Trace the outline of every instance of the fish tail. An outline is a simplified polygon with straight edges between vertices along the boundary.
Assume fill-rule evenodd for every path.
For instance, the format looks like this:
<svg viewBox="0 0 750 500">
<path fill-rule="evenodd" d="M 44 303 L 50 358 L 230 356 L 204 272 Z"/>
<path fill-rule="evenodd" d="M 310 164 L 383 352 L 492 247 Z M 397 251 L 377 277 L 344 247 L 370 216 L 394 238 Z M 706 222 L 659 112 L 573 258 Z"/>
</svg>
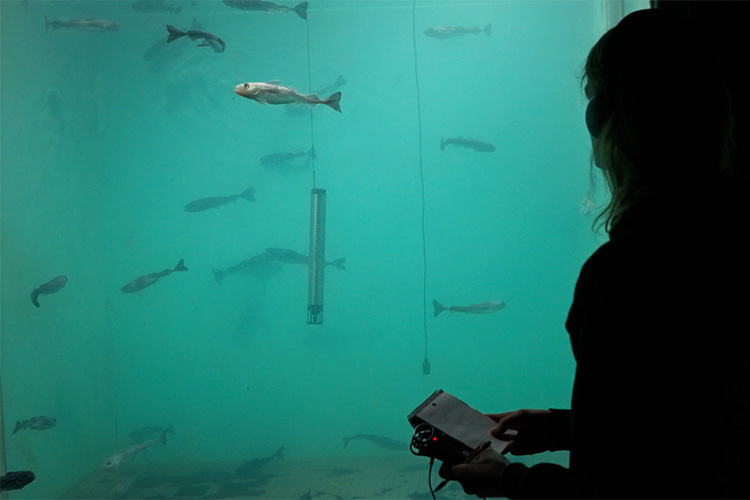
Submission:
<svg viewBox="0 0 750 500">
<path fill-rule="evenodd" d="M 163 430 L 159 438 L 159 442 L 160 442 L 163 444 L 167 444 L 166 436 L 167 432 L 167 429 Z"/>
<path fill-rule="evenodd" d="M 309 2 L 305 1 L 299 4 L 293 8 L 293 11 L 300 17 L 305 20 L 307 20 L 307 13 L 308 3 Z"/>
<path fill-rule="evenodd" d="M 346 269 L 344 265 L 346 259 L 344 258 L 340 258 L 331 262 L 330 264 L 339 269 L 344 270 Z"/>
<path fill-rule="evenodd" d="M 487 36 L 491 36 L 491 27 L 493 26 L 489 22 L 483 30 L 483 32 L 487 34 Z"/>
<path fill-rule="evenodd" d="M 30 295 L 32 303 L 38 308 L 40 307 L 38 301 L 39 289 L 37 288 L 32 291 Z"/>
<path fill-rule="evenodd" d="M 23 423 L 22 425 L 21 421 L 17 421 L 14 429 L 12 433 L 13 434 L 17 433 L 17 432 L 23 428 Z"/>
<path fill-rule="evenodd" d="M 216 281 L 220 284 L 222 283 L 224 275 L 224 273 L 222 270 L 218 270 L 216 269 L 212 271 L 215 277 Z"/>
<path fill-rule="evenodd" d="M 442 152 L 443 150 L 444 152 L 447 141 L 445 138 L 441 138 L 441 141 L 440 148 Z"/>
<path fill-rule="evenodd" d="M 352 438 L 348 438 L 344 437 L 345 438 L 342 438 L 344 442 L 344 447 L 346 447 L 347 446 L 349 442 Z"/>
<path fill-rule="evenodd" d="M 170 25 L 166 25 L 166 28 L 169 33 L 169 35 L 167 39 L 167 43 L 168 43 L 188 34 L 185 32 L 174 27 Z"/>
<path fill-rule="evenodd" d="M 283 446 L 279 448 L 273 456 L 273 457 L 277 458 L 282 459 L 284 458 L 283 453 L 285 448 Z"/>
<path fill-rule="evenodd" d="M 248 201 L 255 201 L 254 192 L 254 187 L 249 187 L 238 196 L 242 197 Z"/>
<path fill-rule="evenodd" d="M 312 160 L 316 159 L 316 155 L 314 146 L 310 148 L 310 149 L 307 153 L 307 154 Z"/>
<path fill-rule="evenodd" d="M 172 272 L 181 271 L 188 271 L 188 268 L 185 267 L 183 258 L 181 259 L 172 271 Z"/>
<path fill-rule="evenodd" d="M 341 92 L 336 92 L 321 102 L 327 105 L 333 109 L 341 113 L 340 102 L 341 96 Z"/>
<path fill-rule="evenodd" d="M 441 313 L 446 310 L 448 309 L 436 300 L 433 300 L 434 312 L 434 317 L 436 317 Z"/>
</svg>

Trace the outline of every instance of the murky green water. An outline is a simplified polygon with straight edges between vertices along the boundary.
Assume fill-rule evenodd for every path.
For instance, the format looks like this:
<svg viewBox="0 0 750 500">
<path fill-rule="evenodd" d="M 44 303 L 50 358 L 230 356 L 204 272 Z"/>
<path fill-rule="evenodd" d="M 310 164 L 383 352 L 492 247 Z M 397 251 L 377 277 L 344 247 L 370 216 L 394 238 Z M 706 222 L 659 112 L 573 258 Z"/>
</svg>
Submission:
<svg viewBox="0 0 750 500">
<path fill-rule="evenodd" d="M 574 364 L 563 325 L 580 265 L 604 238 L 591 232 L 592 218 L 581 213 L 589 183 L 589 146 L 578 76 L 589 47 L 605 29 L 605 8 L 597 1 L 416 1 L 310 1 L 306 22 L 297 13 L 244 11 L 218 1 L 164 2 L 180 13 L 135 11 L 133 1 L 0 1 L 1 37 L 1 332 L 4 434 L 8 470 L 34 470 L 38 479 L 12 498 L 55 498 L 96 471 L 106 458 L 132 444 L 128 434 L 146 426 L 174 426 L 175 434 L 136 455 L 125 467 L 243 461 L 267 456 L 282 445 L 290 459 L 368 457 L 379 460 L 393 453 L 363 441 L 343 447 L 342 437 L 365 433 L 407 441 L 412 437 L 405 415 L 439 387 L 486 411 L 533 407 L 567 407 Z M 316 186 L 327 191 L 326 260 L 345 258 L 345 269 L 326 268 L 324 325 L 306 325 L 308 265 L 272 259 L 231 269 L 273 247 L 308 255 L 312 167 Z M 235 94 L 235 84 L 277 81 L 301 91 L 341 91 L 341 114 L 323 104 L 313 108 L 262 104 Z M 166 44 L 166 24 L 187 31 L 195 22 L 227 45 L 222 53 L 183 37 Z M 433 314 L 432 299 L 451 307 L 503 300 L 507 307 L 490 315 Z M 174 268 L 181 258 L 189 271 L 167 274 L 139 292 L 123 293 L 121 288 L 136 278 Z M 118 23 L 118 30 L 92 33 L 53 22 L 93 18 Z M 30 302 L 29 293 L 60 274 L 69 279 L 63 290 L 38 297 L 39 309 Z M 485 153 L 450 143 L 441 151 L 441 139 L 461 137 L 493 144 L 496 150 Z M 39 416 L 55 417 L 54 428 L 13 432 L 16 422 Z M 447 40 L 425 36 L 425 29 L 442 26 L 479 29 Z M 218 208 L 186 212 L 187 203 L 221 195 L 233 197 Z M 255 201 L 234 197 L 252 185 Z M 432 373 L 422 374 L 425 346 Z"/>
</svg>

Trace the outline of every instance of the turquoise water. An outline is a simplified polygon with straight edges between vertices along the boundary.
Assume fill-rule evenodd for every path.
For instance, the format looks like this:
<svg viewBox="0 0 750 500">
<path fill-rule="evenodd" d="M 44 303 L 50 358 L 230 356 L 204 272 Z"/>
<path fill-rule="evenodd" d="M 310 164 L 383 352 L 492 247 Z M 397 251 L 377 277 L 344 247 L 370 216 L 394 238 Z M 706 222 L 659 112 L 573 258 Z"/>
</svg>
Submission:
<svg viewBox="0 0 750 500">
<path fill-rule="evenodd" d="M 137 12 L 128 1 L 0 1 L 1 36 L 1 326 L 4 438 L 8 470 L 33 469 L 38 479 L 12 498 L 56 497 L 129 443 L 128 433 L 145 426 L 175 426 L 166 446 L 155 446 L 133 459 L 139 463 L 183 463 L 238 460 L 267 456 L 282 445 L 290 458 L 377 456 L 391 453 L 358 440 L 343 448 L 342 438 L 364 432 L 409 441 L 411 433 L 405 416 L 435 389 L 442 388 L 484 411 L 568 406 L 574 366 L 564 323 L 580 264 L 605 238 L 595 234 L 580 207 L 589 184 L 590 145 L 583 121 L 584 101 L 578 78 L 587 51 L 605 28 L 601 1 L 418 1 L 413 11 L 411 1 L 310 1 L 307 22 L 293 13 L 241 11 L 217 1 L 179 1 L 180 13 Z M 327 190 L 326 259 L 346 258 L 346 269 L 326 269 L 324 325 L 307 326 L 307 267 L 281 263 L 265 276 L 227 275 L 220 285 L 212 274 L 276 246 L 307 254 L 313 165 L 316 185 Z M 332 85 L 342 75 L 341 115 L 324 105 L 295 115 L 283 106 L 266 106 L 234 94 L 235 84 L 276 80 L 304 92 Z M 166 24 L 188 29 L 194 20 L 227 43 L 222 54 L 182 38 L 166 46 Z M 259 158 L 272 153 L 308 151 L 314 143 L 317 161 L 285 174 L 263 167 Z M 491 315 L 432 314 L 433 298 L 448 306 L 503 300 L 508 306 Z M 200 198 L 237 194 L 253 185 L 256 202 L 240 199 L 214 210 L 186 213 L 184 205 Z M 119 30 L 100 33 L 44 26 L 54 20 L 97 18 L 119 23 Z M 181 258 L 190 271 L 172 274 L 138 293 L 124 294 L 119 289 L 137 277 L 174 267 Z M 491 22 L 493 31 L 441 40 L 424 36 L 424 29 L 437 26 L 483 27 Z M 69 279 L 63 291 L 40 297 L 38 310 L 28 300 L 31 290 L 63 273 Z M 452 146 L 440 151 L 440 139 L 462 136 L 494 144 L 492 154 Z M 42 415 L 57 418 L 52 429 L 11 433 L 16 421 Z M 423 287 L 422 162 L 425 209 L 426 291 Z M 142 56 L 161 39 L 160 54 L 147 62 Z M 426 346 L 432 373 L 421 373 Z M 419 89 L 415 80 L 415 38 Z"/>
</svg>

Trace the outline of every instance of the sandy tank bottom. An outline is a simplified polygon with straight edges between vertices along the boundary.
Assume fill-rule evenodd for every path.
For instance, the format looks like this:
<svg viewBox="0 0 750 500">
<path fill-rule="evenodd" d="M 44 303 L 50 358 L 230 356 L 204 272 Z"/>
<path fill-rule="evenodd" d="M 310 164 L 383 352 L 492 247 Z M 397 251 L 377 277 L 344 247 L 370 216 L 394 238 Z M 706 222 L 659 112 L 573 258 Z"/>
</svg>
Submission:
<svg viewBox="0 0 750 500">
<path fill-rule="evenodd" d="M 78 499 L 222 499 L 241 498 L 276 499 L 431 499 L 428 484 L 429 459 L 408 454 L 382 456 L 322 458 L 287 458 L 274 460 L 250 477 L 242 477 L 234 473 L 243 462 L 227 462 L 176 464 L 128 464 L 119 470 L 109 472 L 98 470 L 67 491 L 63 498 Z M 438 493 L 441 499 L 466 498 L 458 483 L 450 483 Z M 433 471 L 433 488 L 441 481 L 436 471 L 440 463 L 436 461 Z"/>
</svg>

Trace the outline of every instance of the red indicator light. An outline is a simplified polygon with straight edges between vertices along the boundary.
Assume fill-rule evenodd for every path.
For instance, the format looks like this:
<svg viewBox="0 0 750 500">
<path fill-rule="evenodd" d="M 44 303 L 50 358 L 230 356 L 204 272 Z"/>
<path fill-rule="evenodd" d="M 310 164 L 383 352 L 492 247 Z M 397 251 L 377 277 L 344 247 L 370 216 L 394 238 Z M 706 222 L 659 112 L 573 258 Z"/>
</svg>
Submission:
<svg viewBox="0 0 750 500">
<path fill-rule="evenodd" d="M 433 441 L 437 441 L 437 437 L 433 437 L 432 439 Z"/>
</svg>

